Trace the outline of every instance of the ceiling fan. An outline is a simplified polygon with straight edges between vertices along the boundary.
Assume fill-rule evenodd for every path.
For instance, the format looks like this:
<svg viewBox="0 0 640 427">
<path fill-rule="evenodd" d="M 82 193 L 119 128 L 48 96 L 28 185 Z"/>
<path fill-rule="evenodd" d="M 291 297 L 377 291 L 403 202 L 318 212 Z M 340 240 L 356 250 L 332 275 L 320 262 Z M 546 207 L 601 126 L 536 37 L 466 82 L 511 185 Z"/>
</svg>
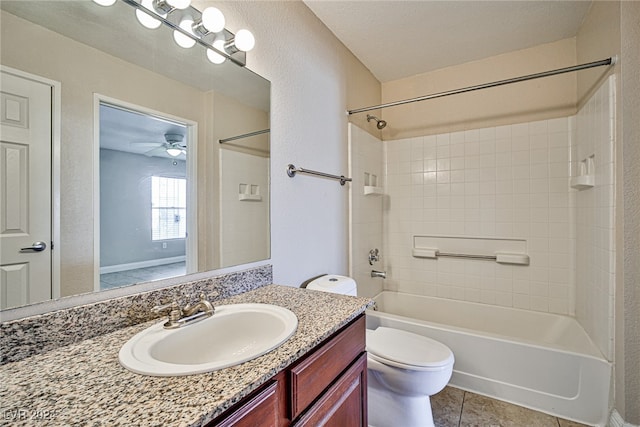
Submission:
<svg viewBox="0 0 640 427">
<path fill-rule="evenodd" d="M 158 145 L 158 146 L 142 154 L 150 157 L 160 155 L 165 153 L 172 157 L 177 157 L 183 154 L 186 155 L 187 152 L 186 147 L 183 143 L 184 135 L 178 134 L 168 133 L 164 135 L 165 142 L 152 143 L 142 142 L 132 142 L 132 144 L 143 144 L 150 145 L 148 144 Z"/>
</svg>

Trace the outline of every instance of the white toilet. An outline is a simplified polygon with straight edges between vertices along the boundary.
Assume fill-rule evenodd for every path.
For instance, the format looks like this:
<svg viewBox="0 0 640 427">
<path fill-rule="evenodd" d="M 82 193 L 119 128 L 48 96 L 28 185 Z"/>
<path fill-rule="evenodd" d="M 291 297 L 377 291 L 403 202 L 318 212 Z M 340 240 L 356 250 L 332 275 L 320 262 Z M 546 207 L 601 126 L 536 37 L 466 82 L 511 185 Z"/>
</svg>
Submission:
<svg viewBox="0 0 640 427">
<path fill-rule="evenodd" d="M 430 396 L 442 390 L 451 378 L 454 361 L 454 356 L 451 350 L 442 343 L 426 337 L 394 328 L 379 327 L 374 330 L 366 330 L 366 339 L 368 378 L 368 419 L 370 427 L 394 427 L 398 426 L 423 427 L 430 427 L 434 425 L 430 401 Z M 317 290 L 348 295 L 356 295 L 357 289 L 355 281 L 349 277 L 334 275 L 324 275 L 307 283 L 307 289 Z"/>
</svg>

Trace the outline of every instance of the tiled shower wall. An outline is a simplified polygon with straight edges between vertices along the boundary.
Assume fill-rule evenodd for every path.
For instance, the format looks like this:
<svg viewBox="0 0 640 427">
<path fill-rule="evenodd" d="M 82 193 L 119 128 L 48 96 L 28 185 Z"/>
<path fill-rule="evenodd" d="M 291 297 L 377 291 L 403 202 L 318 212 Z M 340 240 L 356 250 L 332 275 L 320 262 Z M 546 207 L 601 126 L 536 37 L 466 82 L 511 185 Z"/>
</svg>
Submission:
<svg viewBox="0 0 640 427">
<path fill-rule="evenodd" d="M 573 258 L 574 237 L 572 219 L 572 197 L 568 182 L 570 167 L 569 159 L 573 122 L 571 118 L 556 119 L 384 142 L 386 156 L 388 201 L 384 218 L 384 234 L 389 276 L 384 287 L 405 292 L 534 310 L 570 314 L 574 313 Z M 526 239 L 530 266 L 503 265 L 488 261 L 441 258 L 436 260 L 413 258 L 411 252 L 414 235 Z"/>
<path fill-rule="evenodd" d="M 575 315 L 605 356 L 612 359 L 615 265 L 615 181 L 615 81 L 612 75 L 574 117 L 563 118 L 430 136 L 382 142 L 350 124 L 351 173 L 354 178 L 351 201 L 352 247 L 351 274 L 357 279 L 361 295 L 373 296 L 379 285 L 368 277 L 371 268 L 387 270 L 383 289 L 533 310 Z M 520 239 L 526 240 L 530 266 L 503 265 L 496 262 L 442 258 L 436 260 L 414 258 L 411 252 L 415 235 Z M 363 173 L 378 168 L 380 144 L 383 148 L 385 165 L 384 196 L 374 197 L 362 195 Z M 580 161 L 593 156 L 595 187 L 578 191 L 570 187 L 570 177 L 578 174 Z M 365 262 L 366 250 L 383 243 L 381 264 L 371 267 Z M 380 220 L 383 230 L 380 238 Z"/>
<path fill-rule="evenodd" d="M 383 205 L 385 197 L 379 194 L 365 194 L 364 188 L 367 179 L 370 186 L 374 179 L 379 187 L 384 187 L 384 167 L 383 142 L 353 124 L 349 124 L 349 175 L 353 180 L 350 186 L 350 269 L 350 274 L 356 281 L 358 285 L 358 295 L 371 298 L 383 290 L 384 280 L 380 278 L 371 278 L 371 269 L 383 270 L 385 262 L 383 244 Z M 368 259 L 368 254 L 371 249 L 379 249 L 383 254 L 383 259 L 370 265 Z"/>
<path fill-rule="evenodd" d="M 576 199 L 576 316 L 585 329 L 604 354 L 611 360 L 613 353 L 613 310 L 615 275 L 615 235 L 614 230 L 615 208 L 614 166 L 615 152 L 615 76 L 610 76 L 578 113 L 576 138 L 571 150 L 573 175 L 578 174 L 579 163 L 593 155 L 595 187 L 577 192 Z"/>
</svg>

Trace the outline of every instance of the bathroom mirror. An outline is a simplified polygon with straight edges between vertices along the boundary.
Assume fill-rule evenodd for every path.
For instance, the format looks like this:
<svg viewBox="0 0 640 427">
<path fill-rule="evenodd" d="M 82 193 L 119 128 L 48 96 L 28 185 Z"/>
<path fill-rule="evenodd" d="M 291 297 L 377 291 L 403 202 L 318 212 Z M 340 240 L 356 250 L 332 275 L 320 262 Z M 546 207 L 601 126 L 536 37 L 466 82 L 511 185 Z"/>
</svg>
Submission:
<svg viewBox="0 0 640 427">
<path fill-rule="evenodd" d="M 269 213 L 269 126 L 270 82 L 246 68 L 228 61 L 217 65 L 208 61 L 205 47 L 182 48 L 175 43 L 171 28 L 146 29 L 138 22 L 134 8 L 120 0 L 107 8 L 90 1 L 20 1 L 4 0 L 0 3 L 0 58 L 3 86 L 3 126 L 20 127 L 10 121 L 19 117 L 30 104 L 4 88 L 14 78 L 50 87 L 51 162 L 50 184 L 50 216 L 39 221 L 51 224 L 50 237 L 27 236 L 14 252 L 23 252 L 28 260 L 12 259 L 2 241 L 2 309 L 120 286 L 218 269 L 270 258 Z M 22 200 L 20 190 L 3 193 L 3 235 L 26 235 L 18 219 L 13 229 L 4 220 L 19 217 L 22 207 L 10 200 Z M 24 278 L 37 272 L 29 266 L 34 258 L 47 253 L 51 260 L 51 279 L 20 287 Z M 20 143 L 6 138 L 11 133 L 2 127 L 3 160 L 20 158 Z M 38 240 L 46 243 L 44 251 L 30 247 Z M 3 180 L 11 168 L 4 162 Z M 100 280 L 111 274 L 111 282 Z"/>
</svg>

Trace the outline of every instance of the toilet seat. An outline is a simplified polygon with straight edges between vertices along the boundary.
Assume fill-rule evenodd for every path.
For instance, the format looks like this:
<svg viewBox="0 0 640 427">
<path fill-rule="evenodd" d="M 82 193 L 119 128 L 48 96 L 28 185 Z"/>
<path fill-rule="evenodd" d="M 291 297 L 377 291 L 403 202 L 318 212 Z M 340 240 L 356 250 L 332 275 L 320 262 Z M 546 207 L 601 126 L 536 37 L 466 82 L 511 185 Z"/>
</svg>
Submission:
<svg viewBox="0 0 640 427">
<path fill-rule="evenodd" d="M 372 359 L 388 365 L 404 369 L 419 371 L 441 370 L 452 365 L 454 361 L 454 356 L 451 350 L 443 344 L 432 339 L 406 331 L 384 327 L 379 327 L 374 330 L 367 330 L 366 343 L 366 349 Z"/>
</svg>

